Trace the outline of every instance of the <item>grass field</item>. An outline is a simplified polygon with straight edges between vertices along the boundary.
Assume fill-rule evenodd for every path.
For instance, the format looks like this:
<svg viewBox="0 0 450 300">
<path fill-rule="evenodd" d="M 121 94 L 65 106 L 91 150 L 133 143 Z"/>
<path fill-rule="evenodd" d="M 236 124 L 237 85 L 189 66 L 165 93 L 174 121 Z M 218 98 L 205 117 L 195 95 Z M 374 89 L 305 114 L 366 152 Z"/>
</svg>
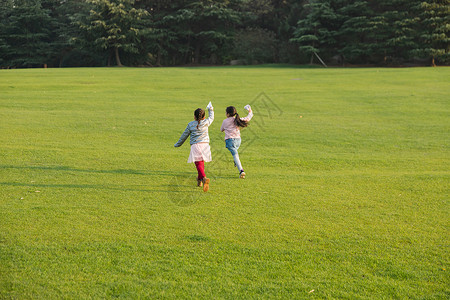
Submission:
<svg viewBox="0 0 450 300">
<path fill-rule="evenodd" d="M 274 66 L 258 67 L 186 68 L 111 68 L 0 70 L 0 298 L 35 299 L 139 298 L 270 299 L 309 299 L 336 298 L 359 299 L 450 299 L 449 182 L 450 68 L 378 69 L 314 69 Z M 187 162 L 189 142 L 178 148 L 173 147 L 198 107 L 205 107 L 211 99 L 217 116 L 210 129 L 213 162 L 206 164 L 206 173 L 212 180 L 210 192 L 204 193 L 196 186 L 196 169 Z M 234 105 L 244 115 L 243 105 L 252 104 L 255 114 L 250 126 L 242 131 L 241 159 L 247 174 L 246 180 L 240 180 L 219 128 L 225 116 L 225 106 Z"/>
</svg>

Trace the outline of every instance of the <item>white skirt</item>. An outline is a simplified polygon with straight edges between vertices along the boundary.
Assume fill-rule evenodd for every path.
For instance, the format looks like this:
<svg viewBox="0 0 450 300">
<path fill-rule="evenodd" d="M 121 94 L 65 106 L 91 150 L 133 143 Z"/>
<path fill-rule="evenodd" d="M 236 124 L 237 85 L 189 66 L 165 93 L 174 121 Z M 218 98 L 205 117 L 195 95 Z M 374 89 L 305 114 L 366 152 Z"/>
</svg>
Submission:
<svg viewBox="0 0 450 300">
<path fill-rule="evenodd" d="M 197 143 L 192 145 L 191 144 L 191 148 L 189 157 L 187 162 L 190 163 L 194 163 L 195 161 L 199 161 L 210 162 L 212 159 L 210 147 L 209 143 Z"/>
</svg>

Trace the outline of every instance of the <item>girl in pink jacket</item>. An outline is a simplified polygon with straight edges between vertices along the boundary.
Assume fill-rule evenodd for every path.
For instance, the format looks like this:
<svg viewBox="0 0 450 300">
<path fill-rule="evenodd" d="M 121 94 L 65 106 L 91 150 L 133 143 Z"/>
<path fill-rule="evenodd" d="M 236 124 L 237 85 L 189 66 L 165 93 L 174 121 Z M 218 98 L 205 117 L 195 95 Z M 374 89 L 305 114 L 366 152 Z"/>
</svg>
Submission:
<svg viewBox="0 0 450 300">
<path fill-rule="evenodd" d="M 225 141 L 226 147 L 231 153 L 233 157 L 235 165 L 238 169 L 240 178 L 244 179 L 246 174 L 245 173 L 239 158 L 238 150 L 241 144 L 240 129 L 248 126 L 248 122 L 250 121 L 253 116 L 252 109 L 248 104 L 248 116 L 241 118 L 237 112 L 236 108 L 234 106 L 230 106 L 226 108 L 226 114 L 227 118 L 223 122 L 221 127 L 221 131 L 225 133 Z"/>
</svg>

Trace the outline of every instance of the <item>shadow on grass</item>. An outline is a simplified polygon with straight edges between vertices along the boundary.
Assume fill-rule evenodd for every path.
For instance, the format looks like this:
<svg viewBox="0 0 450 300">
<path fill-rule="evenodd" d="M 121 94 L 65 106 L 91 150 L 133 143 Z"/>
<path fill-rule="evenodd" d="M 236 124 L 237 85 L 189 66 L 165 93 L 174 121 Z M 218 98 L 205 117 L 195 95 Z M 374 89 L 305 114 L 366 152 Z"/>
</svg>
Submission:
<svg viewBox="0 0 450 300">
<path fill-rule="evenodd" d="M 85 169 L 63 166 L 24 166 L 0 165 L 0 169 L 38 170 L 46 171 L 69 172 L 94 173 L 103 174 L 137 175 L 146 176 L 159 176 L 166 177 L 156 189 L 140 187 L 101 184 L 51 183 L 38 183 L 0 182 L 0 186 L 24 187 L 30 189 L 30 192 L 34 192 L 38 189 L 43 189 L 47 188 L 52 189 L 87 189 L 125 192 L 166 193 L 170 201 L 179 206 L 188 206 L 192 205 L 198 201 L 199 195 L 203 194 L 202 188 L 197 187 L 196 182 L 196 174 L 193 172 L 184 172 L 162 171 L 123 169 L 105 170 Z M 151 182 L 148 186 L 152 186 Z"/>
<path fill-rule="evenodd" d="M 106 190 L 118 191 L 129 192 L 127 191 L 136 192 L 152 192 L 175 193 L 180 193 L 184 191 L 180 190 L 160 189 L 129 188 L 127 187 L 117 187 L 98 184 L 43 184 L 35 183 L 31 184 L 27 183 L 9 182 L 0 182 L 0 186 L 24 187 L 36 189 L 55 188 L 83 189 Z"/>
<path fill-rule="evenodd" d="M 109 190 L 118 191 L 152 192 L 179 193 L 190 192 L 186 186 L 184 189 L 173 189 L 173 184 L 171 183 L 175 177 L 175 179 L 183 179 L 193 174 L 187 172 L 182 172 L 162 171 L 123 169 L 103 170 L 87 169 L 83 169 L 65 166 L 24 166 L 4 165 L 0 165 L 0 169 L 35 170 L 65 172 L 79 172 L 83 173 L 106 174 L 132 175 L 153 176 L 163 176 L 169 178 L 169 183 L 167 184 L 160 185 L 161 189 L 152 189 L 138 188 L 114 186 L 110 186 L 103 184 L 53 184 L 9 182 L 0 182 L 0 185 L 7 186 L 12 186 L 34 188 L 60 188 L 83 189 Z"/>
<path fill-rule="evenodd" d="M 178 176 L 180 177 L 188 175 L 193 175 L 188 172 L 179 172 L 175 174 L 171 171 L 161 171 L 143 170 L 123 169 L 103 170 L 87 169 L 83 169 L 65 166 L 22 166 L 4 165 L 0 165 L 0 169 L 14 169 L 37 170 L 45 170 L 58 171 L 77 172 L 90 173 L 113 174 L 135 175 L 152 176 L 171 176 L 169 177 Z"/>
</svg>

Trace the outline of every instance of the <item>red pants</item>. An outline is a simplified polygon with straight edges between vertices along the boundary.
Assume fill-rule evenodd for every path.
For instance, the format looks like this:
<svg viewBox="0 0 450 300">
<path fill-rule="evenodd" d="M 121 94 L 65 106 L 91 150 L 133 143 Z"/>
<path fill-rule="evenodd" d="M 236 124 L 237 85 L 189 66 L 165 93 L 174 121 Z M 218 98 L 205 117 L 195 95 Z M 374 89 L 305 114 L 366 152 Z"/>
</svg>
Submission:
<svg viewBox="0 0 450 300">
<path fill-rule="evenodd" d="M 198 173 L 198 180 L 200 180 L 204 178 L 205 177 L 206 177 L 204 169 L 204 161 L 196 161 L 195 163 Z"/>
</svg>

